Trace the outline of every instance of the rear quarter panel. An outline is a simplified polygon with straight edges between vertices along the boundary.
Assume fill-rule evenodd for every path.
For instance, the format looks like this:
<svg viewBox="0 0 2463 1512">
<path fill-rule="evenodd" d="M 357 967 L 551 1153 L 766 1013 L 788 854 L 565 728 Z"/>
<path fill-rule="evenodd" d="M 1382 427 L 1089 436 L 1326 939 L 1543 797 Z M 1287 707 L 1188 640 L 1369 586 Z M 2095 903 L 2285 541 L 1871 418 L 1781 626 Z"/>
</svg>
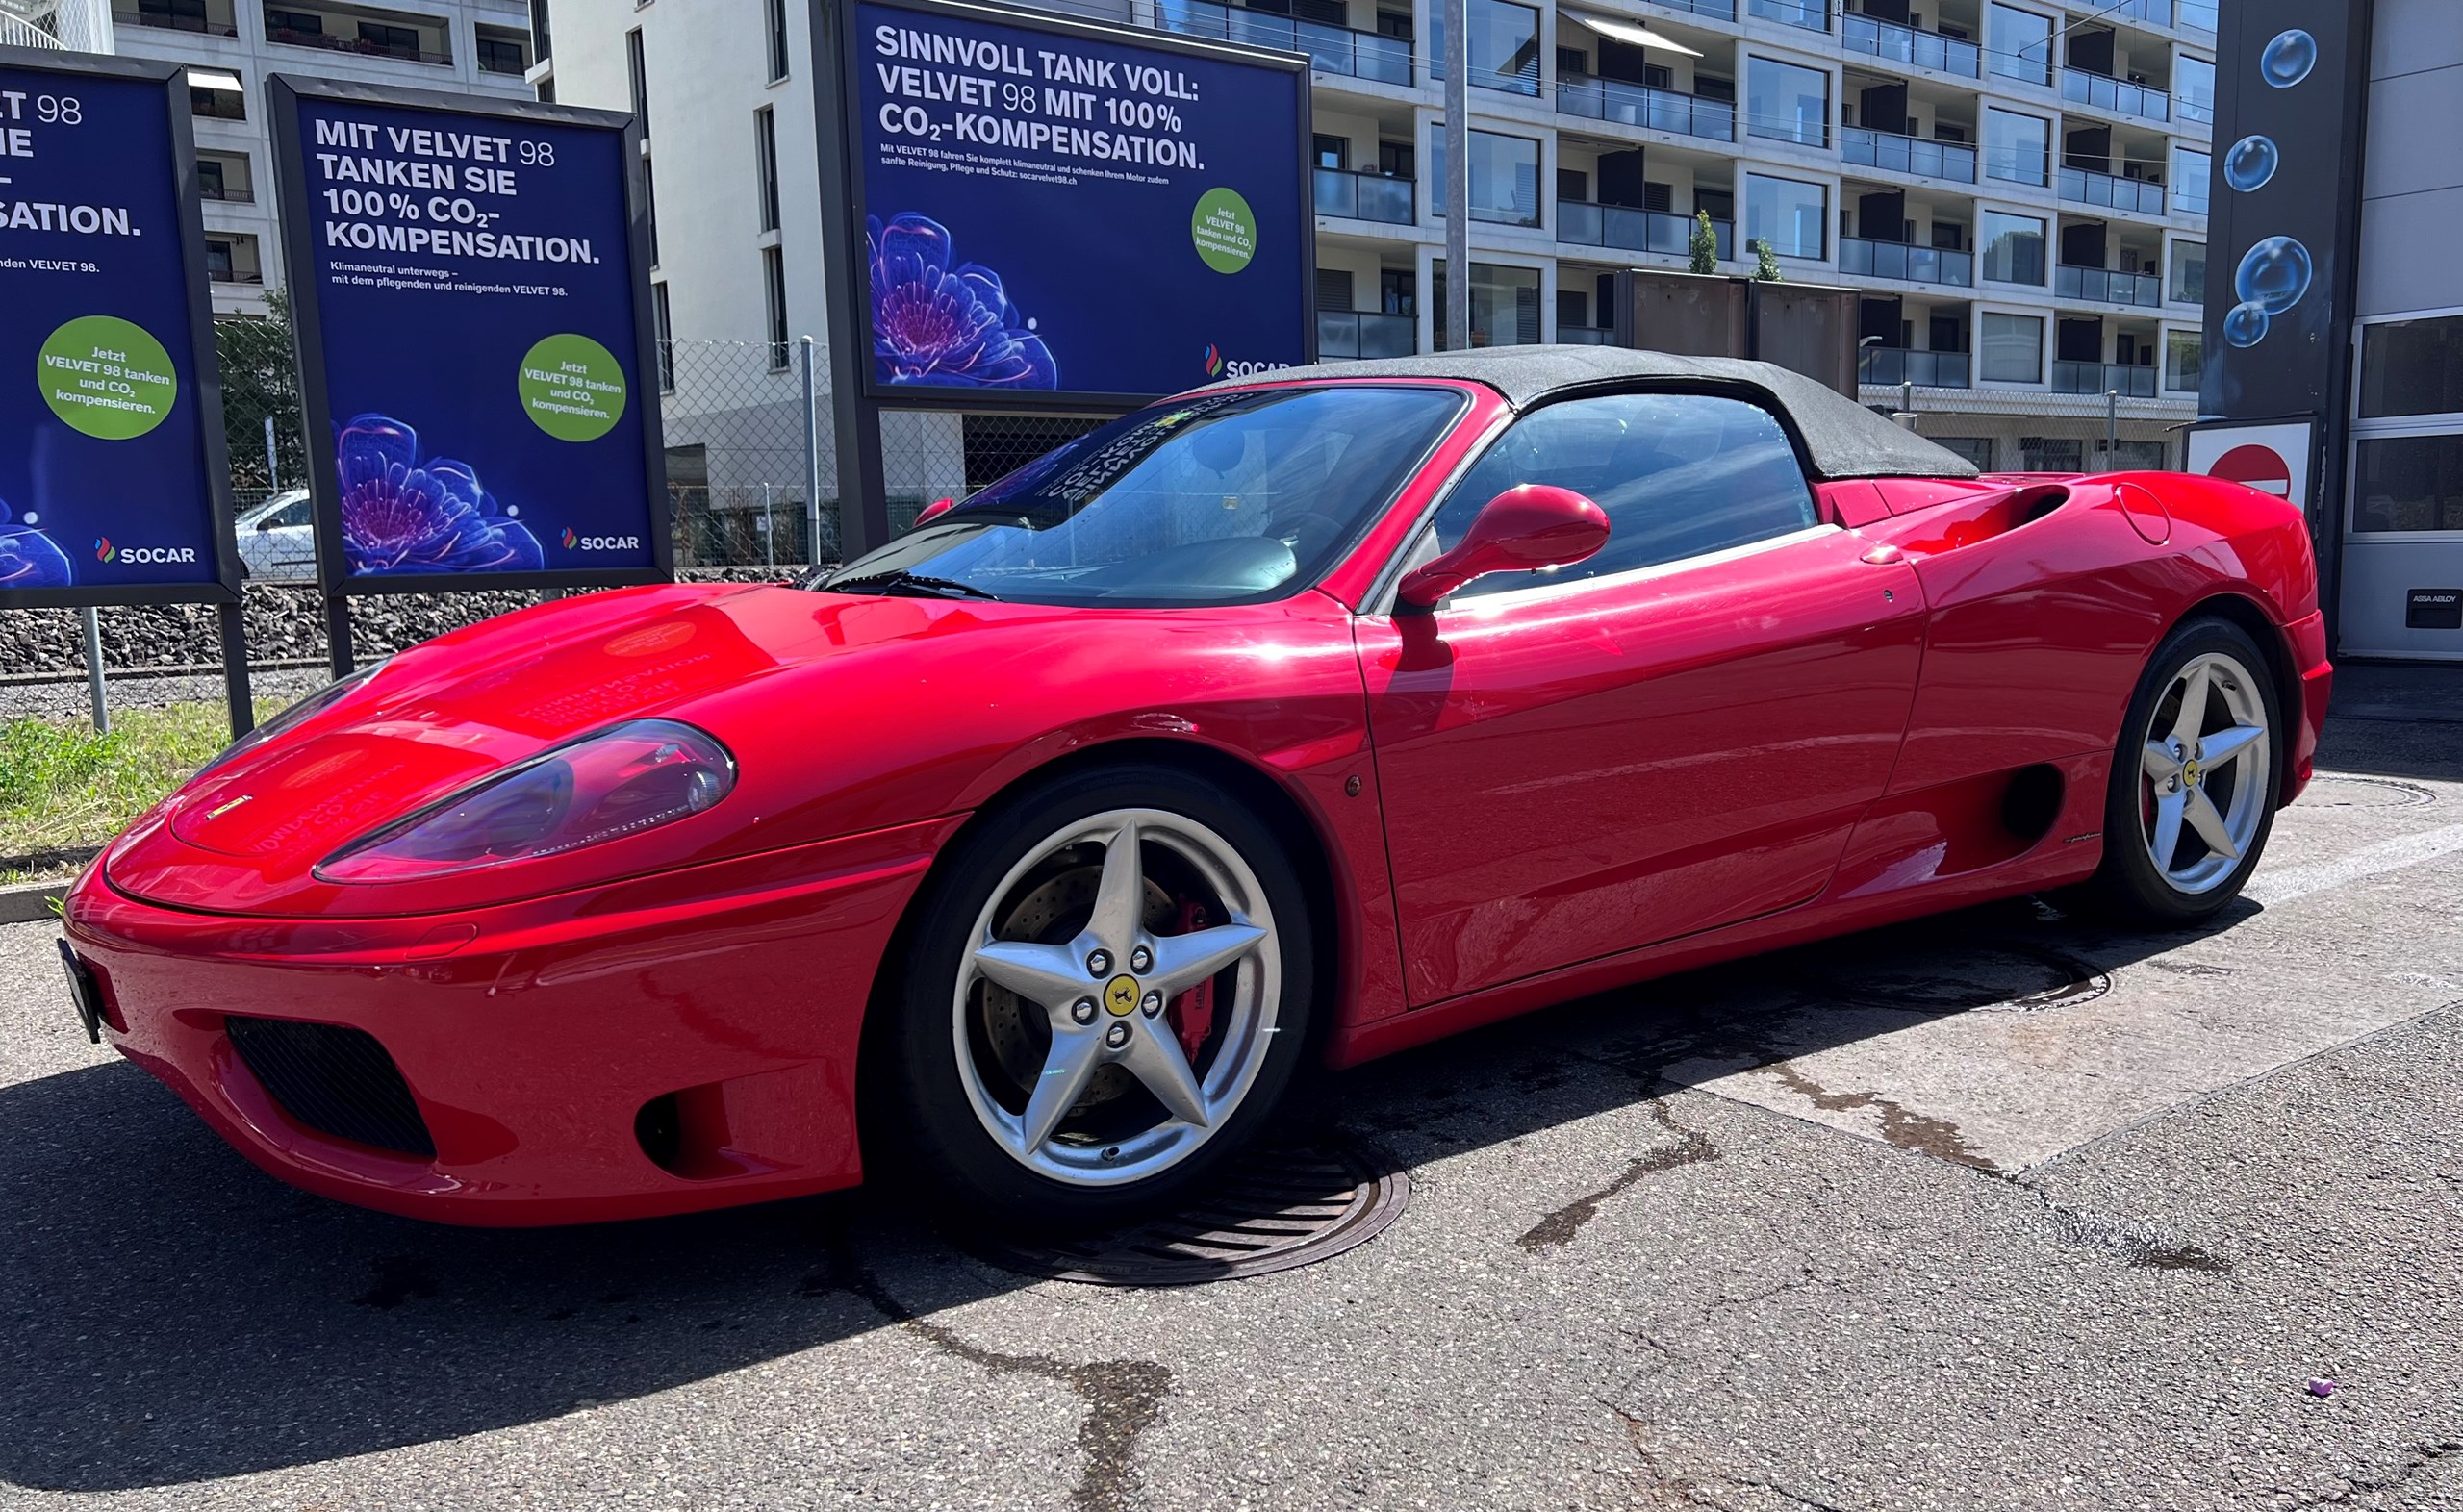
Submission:
<svg viewBox="0 0 2463 1512">
<path fill-rule="evenodd" d="M 2237 485 L 2175 474 L 2143 473 L 2065 480 L 2068 502 L 2042 518 L 1981 540 L 1962 540 L 1954 522 L 1969 511 L 1960 502 L 1920 507 L 1865 527 L 1863 533 L 1901 546 L 1914 562 L 1931 612 L 1926 655 L 1906 745 L 1892 790 L 1901 792 L 1991 771 L 2112 749 L 2137 681 L 2156 643 L 2198 604 L 2223 594 L 2253 602 L 2277 630 L 2316 610 L 2315 569 L 2303 522 L 2284 502 Z M 2286 716 L 2298 717 L 2287 690 Z"/>
</svg>

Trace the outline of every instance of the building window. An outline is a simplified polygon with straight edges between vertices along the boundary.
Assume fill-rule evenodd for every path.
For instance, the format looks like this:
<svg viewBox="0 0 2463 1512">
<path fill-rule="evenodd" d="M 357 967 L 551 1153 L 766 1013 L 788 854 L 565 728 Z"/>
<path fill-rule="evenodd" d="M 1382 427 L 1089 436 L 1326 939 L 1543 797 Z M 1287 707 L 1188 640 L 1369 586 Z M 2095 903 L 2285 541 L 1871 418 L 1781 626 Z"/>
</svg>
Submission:
<svg viewBox="0 0 2463 1512">
<path fill-rule="evenodd" d="M 396 26 L 361 20 L 357 25 L 359 51 L 411 61 L 421 61 L 419 32 L 415 28 Z"/>
<path fill-rule="evenodd" d="M 2018 441 L 2021 471 L 2073 473 L 2085 471 L 2084 441 L 2073 438 L 2020 437 Z"/>
<path fill-rule="evenodd" d="M 2216 70 L 2213 63 L 2180 54 L 2175 61 L 2171 89 L 2177 104 L 2177 116 L 2182 122 L 2213 124 L 2214 116 L 2214 96 Z"/>
<path fill-rule="evenodd" d="M 477 66 L 483 71 L 519 76 L 525 72 L 528 65 L 523 47 L 519 40 L 479 33 L 474 38 Z"/>
<path fill-rule="evenodd" d="M 1470 291 L 1471 347 L 1537 343 L 1540 340 L 1540 274 L 1533 268 L 1473 263 Z M 1439 350 L 1447 349 L 1445 263 L 1439 258 L 1433 265 L 1435 333 Z"/>
<path fill-rule="evenodd" d="M 653 164 L 652 159 L 646 154 L 641 160 L 644 205 L 650 265 L 656 267 L 660 261 L 659 232 Z"/>
<path fill-rule="evenodd" d="M 273 41 L 321 46 L 323 35 L 322 17 L 310 13 L 268 8 L 266 12 L 266 23 L 268 38 Z"/>
<path fill-rule="evenodd" d="M 780 229 L 781 217 L 774 115 L 771 108 L 765 106 L 754 113 L 756 146 L 757 197 L 760 219 L 758 229 L 764 232 L 774 232 Z"/>
<path fill-rule="evenodd" d="M 1502 0 L 1468 0 L 1468 29 L 1465 40 L 1468 82 L 1473 86 L 1534 96 L 1539 92 L 1538 12 L 1532 7 Z M 1444 25 L 1446 6 L 1432 8 L 1430 51 L 1432 78 L 1441 78 L 1445 51 Z"/>
<path fill-rule="evenodd" d="M 1388 269 L 1380 271 L 1380 310 L 1383 314 L 1408 316 L 1416 315 L 1416 276 L 1412 269 Z"/>
<path fill-rule="evenodd" d="M 2045 259 L 2046 227 L 2043 219 L 1987 211 L 1981 212 L 1982 277 L 1988 281 L 2041 287 L 2046 282 Z"/>
<path fill-rule="evenodd" d="M 786 8 L 786 0 L 765 0 L 765 11 L 769 82 L 775 83 L 788 78 L 790 71 L 790 61 Z"/>
<path fill-rule="evenodd" d="M 1470 133 L 1469 183 L 1472 219 L 1535 228 L 1541 224 L 1538 189 L 1539 143 L 1536 140 L 1473 129 Z M 1447 212 L 1444 203 L 1446 134 L 1441 125 L 1433 128 L 1430 151 L 1433 213 L 1441 216 Z"/>
<path fill-rule="evenodd" d="M 672 317 L 668 286 L 662 282 L 653 285 L 653 315 L 659 389 L 663 392 L 673 392 L 676 386 Z"/>
<path fill-rule="evenodd" d="M 1985 113 L 1985 164 L 1987 178 L 2044 187 L 2048 181 L 2049 122 L 2044 119 L 1989 107 Z"/>
<path fill-rule="evenodd" d="M 2043 318 L 1987 312 L 1978 316 L 1978 352 L 1980 379 L 1997 382 L 2037 383 L 2042 381 Z"/>
<path fill-rule="evenodd" d="M 2173 149 L 2171 197 L 2172 210 L 2203 215 L 2209 212 L 2209 179 L 2211 167 L 2211 153 L 2177 146 Z"/>
<path fill-rule="evenodd" d="M 246 88 L 236 75 L 228 72 L 191 69 L 187 73 L 191 115 L 211 119 L 241 121 L 246 119 Z"/>
<path fill-rule="evenodd" d="M 2353 488 L 2354 501 L 2351 528 L 2360 533 L 2463 532 L 2463 434 L 2365 439 L 2359 442 Z"/>
<path fill-rule="evenodd" d="M 2203 305 L 2207 254 L 2206 243 L 2178 239 L 2173 244 L 2168 297 L 2175 302 L 2196 305 Z"/>
<path fill-rule="evenodd" d="M 625 33 L 627 75 L 632 114 L 644 138 L 647 138 L 650 129 L 647 85 L 647 75 L 643 35 L 638 27 Z"/>
<path fill-rule="evenodd" d="M 1980 471 L 1993 471 L 1993 441 L 1992 438 L 1932 437 L 1927 439 L 1968 461 Z"/>
<path fill-rule="evenodd" d="M 1828 146 L 1828 73 L 1755 56 L 1747 57 L 1747 126 L 1749 135 L 1816 147 Z"/>
<path fill-rule="evenodd" d="M 2463 412 L 2463 315 L 2373 323 L 2362 327 L 2362 359 L 2358 416 L 2364 419 Z"/>
<path fill-rule="evenodd" d="M 2164 387 L 2168 391 L 2196 393 L 2199 389 L 2202 364 L 2202 333 L 2197 331 L 2171 331 L 2165 336 Z"/>
<path fill-rule="evenodd" d="M 1746 179 L 1746 243 L 1767 242 L 1777 255 L 1817 261 L 1826 257 L 1827 197 L 1824 186 L 1748 172 Z"/>
<path fill-rule="evenodd" d="M 789 365 L 788 320 L 782 251 L 775 245 L 761 250 L 768 332 L 769 365 L 773 371 L 784 370 Z"/>
<path fill-rule="evenodd" d="M 1996 3 L 1989 5 L 1988 58 L 1991 73 L 2042 86 L 2051 81 L 2052 20 L 2047 16 Z"/>
<path fill-rule="evenodd" d="M 196 167 L 200 197 L 207 199 L 221 201 L 229 198 L 224 163 L 212 159 L 199 159 Z"/>
</svg>

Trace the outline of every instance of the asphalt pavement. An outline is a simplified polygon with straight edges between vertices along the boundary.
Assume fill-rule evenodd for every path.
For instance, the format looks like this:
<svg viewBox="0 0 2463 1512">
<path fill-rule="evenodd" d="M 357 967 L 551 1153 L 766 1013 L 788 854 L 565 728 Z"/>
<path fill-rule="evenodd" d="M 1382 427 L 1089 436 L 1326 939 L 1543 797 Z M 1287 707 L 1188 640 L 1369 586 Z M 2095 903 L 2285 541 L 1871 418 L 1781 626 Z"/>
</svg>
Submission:
<svg viewBox="0 0 2463 1512">
<path fill-rule="evenodd" d="M 2194 934 L 2121 936 L 2025 900 L 1573 1003 L 1335 1078 L 1314 1113 L 1409 1174 L 1411 1205 L 1380 1238 L 1323 1265 L 1253 1279 L 1151 1292 L 1026 1280 L 960 1251 L 885 1192 L 587 1231 L 485 1232 L 423 1226 L 301 1196 L 256 1172 L 143 1073 L 85 1044 L 63 1004 L 48 924 L 0 927 L 0 1508 L 1719 1508 L 1723 1509 L 2437 1507 L 2463 1499 L 2463 670 L 2355 679 L 2313 791 L 2284 815 L 2247 901 Z"/>
</svg>

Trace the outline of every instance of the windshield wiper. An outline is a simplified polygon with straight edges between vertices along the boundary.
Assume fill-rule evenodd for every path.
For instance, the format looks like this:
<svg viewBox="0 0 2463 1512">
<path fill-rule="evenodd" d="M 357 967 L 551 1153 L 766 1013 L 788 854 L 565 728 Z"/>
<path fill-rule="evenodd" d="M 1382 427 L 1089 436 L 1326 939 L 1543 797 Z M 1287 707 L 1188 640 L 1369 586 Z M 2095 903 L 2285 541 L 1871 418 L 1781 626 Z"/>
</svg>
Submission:
<svg viewBox="0 0 2463 1512">
<path fill-rule="evenodd" d="M 903 568 L 854 577 L 834 579 L 824 586 L 825 592 L 871 591 L 885 592 L 911 592 L 921 596 L 960 597 L 998 601 L 997 595 L 959 580 L 916 573 Z"/>
</svg>

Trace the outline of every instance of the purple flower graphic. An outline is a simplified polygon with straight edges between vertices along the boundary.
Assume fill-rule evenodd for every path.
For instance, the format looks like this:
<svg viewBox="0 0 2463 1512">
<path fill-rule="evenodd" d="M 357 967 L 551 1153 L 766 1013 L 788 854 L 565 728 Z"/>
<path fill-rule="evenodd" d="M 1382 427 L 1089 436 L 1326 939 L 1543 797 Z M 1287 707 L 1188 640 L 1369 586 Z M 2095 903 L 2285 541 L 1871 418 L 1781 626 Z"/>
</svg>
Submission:
<svg viewBox="0 0 2463 1512">
<path fill-rule="evenodd" d="M 337 444 L 343 542 L 350 571 L 355 575 L 474 571 L 535 570 L 544 566 L 542 547 L 529 530 L 498 506 L 468 464 L 445 458 L 419 459 L 418 435 L 409 425 L 383 415 L 364 413 L 340 429 Z"/>
<path fill-rule="evenodd" d="M 1041 337 L 1031 333 L 1007 298 L 998 273 L 974 263 L 951 269 L 952 234 L 937 222 L 912 212 L 896 214 L 885 226 L 876 216 L 868 219 L 868 244 L 876 379 L 890 384 L 1053 390 L 1058 387 L 1056 365 Z"/>
<path fill-rule="evenodd" d="M 5 500 L 0 500 L 0 591 L 71 587 L 74 578 L 67 556 L 40 530 L 12 524 L 14 517 Z"/>
</svg>

